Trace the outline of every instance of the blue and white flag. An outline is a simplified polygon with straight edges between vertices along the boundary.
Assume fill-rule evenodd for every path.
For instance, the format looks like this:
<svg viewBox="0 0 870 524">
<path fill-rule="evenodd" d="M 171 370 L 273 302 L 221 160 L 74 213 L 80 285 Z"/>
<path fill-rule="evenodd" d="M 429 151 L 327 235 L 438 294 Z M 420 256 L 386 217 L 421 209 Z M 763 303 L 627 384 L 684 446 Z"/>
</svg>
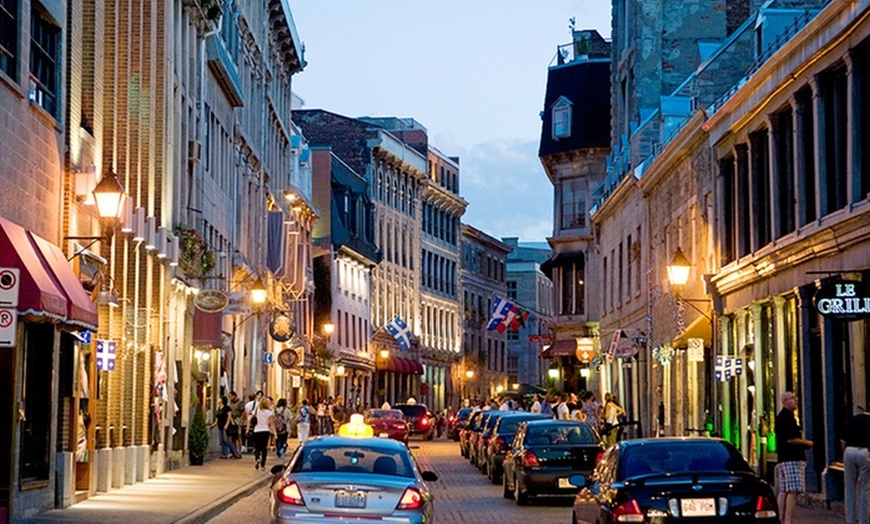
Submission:
<svg viewBox="0 0 870 524">
<path fill-rule="evenodd" d="M 386 325 L 386 329 L 391 333 L 398 343 L 402 351 L 406 351 L 409 350 L 411 343 L 411 330 L 401 318 L 398 316 Z"/>
<path fill-rule="evenodd" d="M 116 362 L 116 342 L 112 340 L 97 340 L 96 345 L 96 361 L 98 371 L 114 371 Z"/>
<path fill-rule="evenodd" d="M 743 367 L 743 359 L 741 358 L 730 356 L 718 356 L 715 358 L 714 377 L 717 382 L 726 382 L 731 380 L 735 376 L 742 375 Z"/>
</svg>

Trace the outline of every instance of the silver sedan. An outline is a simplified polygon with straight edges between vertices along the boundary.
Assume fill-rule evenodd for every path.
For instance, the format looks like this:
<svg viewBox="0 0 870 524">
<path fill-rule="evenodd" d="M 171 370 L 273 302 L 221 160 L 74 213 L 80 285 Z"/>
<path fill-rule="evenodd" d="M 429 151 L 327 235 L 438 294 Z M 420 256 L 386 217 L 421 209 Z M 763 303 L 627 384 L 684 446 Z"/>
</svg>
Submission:
<svg viewBox="0 0 870 524">
<path fill-rule="evenodd" d="M 429 489 L 424 481 L 437 481 L 437 474 L 428 471 L 420 472 L 407 447 L 398 441 L 369 437 L 322 436 L 308 441 L 298 448 L 282 473 L 279 465 L 272 469 L 277 474 L 271 490 L 271 517 L 278 522 L 339 522 L 363 519 L 405 523 L 427 523 L 432 521 L 432 503 Z"/>
</svg>

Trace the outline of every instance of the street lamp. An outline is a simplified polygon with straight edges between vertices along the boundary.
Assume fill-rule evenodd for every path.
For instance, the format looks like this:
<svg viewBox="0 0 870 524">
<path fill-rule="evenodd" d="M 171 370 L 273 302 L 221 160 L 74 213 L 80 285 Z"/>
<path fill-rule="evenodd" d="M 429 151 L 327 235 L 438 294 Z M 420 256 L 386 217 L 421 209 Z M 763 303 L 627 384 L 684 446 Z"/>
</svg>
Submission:
<svg viewBox="0 0 870 524">
<path fill-rule="evenodd" d="M 251 289 L 251 298 L 254 305 L 261 305 L 265 303 L 267 298 L 267 291 L 262 281 L 258 278 L 253 285 Z"/>
<path fill-rule="evenodd" d="M 467 379 L 473 379 L 475 373 L 474 370 L 468 369 L 470 370 L 466 370 L 465 374 Z"/>
<path fill-rule="evenodd" d="M 715 425 L 718 418 L 718 410 L 717 389 L 712 377 L 715 373 L 715 365 L 714 358 L 716 342 L 716 329 L 713 308 L 709 314 L 694 304 L 695 302 L 710 303 L 711 299 L 697 299 L 683 298 L 678 290 L 687 283 L 692 264 L 678 246 L 670 263 L 667 267 L 668 278 L 671 285 L 674 289 L 674 295 L 678 303 L 685 303 L 710 322 L 711 330 L 711 337 L 709 350 L 705 349 L 705 364 L 706 372 L 705 389 L 708 413 L 712 413 Z M 705 275 L 705 281 L 710 285 L 710 275 Z"/>
<path fill-rule="evenodd" d="M 330 336 L 334 333 L 335 328 L 334 324 L 330 322 L 327 322 L 323 324 L 322 328 L 325 335 Z"/>
<path fill-rule="evenodd" d="M 92 191 L 100 218 L 108 221 L 112 221 L 112 225 L 119 219 L 124 208 L 123 206 L 126 196 L 124 188 L 117 176 L 113 172 L 109 171 L 103 175 L 100 181 Z"/>
</svg>

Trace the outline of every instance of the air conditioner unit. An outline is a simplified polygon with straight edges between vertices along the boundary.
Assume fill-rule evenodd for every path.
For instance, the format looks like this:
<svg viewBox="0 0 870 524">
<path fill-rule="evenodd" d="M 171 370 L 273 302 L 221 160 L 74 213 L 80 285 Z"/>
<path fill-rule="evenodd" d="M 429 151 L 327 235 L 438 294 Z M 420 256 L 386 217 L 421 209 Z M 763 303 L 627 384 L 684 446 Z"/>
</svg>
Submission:
<svg viewBox="0 0 870 524">
<path fill-rule="evenodd" d="M 188 159 L 189 163 L 199 163 L 201 160 L 201 142 L 197 140 L 188 140 Z"/>
</svg>

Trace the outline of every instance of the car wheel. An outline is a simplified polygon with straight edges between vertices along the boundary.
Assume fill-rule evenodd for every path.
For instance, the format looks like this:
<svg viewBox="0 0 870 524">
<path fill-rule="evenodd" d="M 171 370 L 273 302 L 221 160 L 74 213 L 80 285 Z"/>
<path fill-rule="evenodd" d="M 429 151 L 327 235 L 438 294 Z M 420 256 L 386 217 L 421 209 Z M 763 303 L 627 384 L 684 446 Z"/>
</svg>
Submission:
<svg viewBox="0 0 870 524">
<path fill-rule="evenodd" d="M 501 481 L 501 475 L 495 473 L 495 468 L 493 464 L 494 463 L 490 463 L 488 467 L 488 476 L 490 480 L 493 485 L 498 485 Z"/>
<path fill-rule="evenodd" d="M 433 432 L 429 432 L 427 436 L 426 435 L 426 440 L 430 441 L 434 439 L 434 434 Z"/>
<path fill-rule="evenodd" d="M 488 462 L 484 459 L 479 459 L 478 462 L 478 466 L 481 472 L 485 474 L 489 477 L 489 473 Z"/>
<path fill-rule="evenodd" d="M 511 490 L 509 488 L 507 481 L 507 475 L 503 475 L 502 478 L 503 494 L 503 498 L 508 499 L 509 499 L 513 498 L 513 494 Z"/>
<path fill-rule="evenodd" d="M 529 497 L 527 493 L 523 493 L 520 489 L 518 481 L 515 476 L 514 481 L 514 496 L 517 506 L 524 506 L 528 504 Z"/>
</svg>

